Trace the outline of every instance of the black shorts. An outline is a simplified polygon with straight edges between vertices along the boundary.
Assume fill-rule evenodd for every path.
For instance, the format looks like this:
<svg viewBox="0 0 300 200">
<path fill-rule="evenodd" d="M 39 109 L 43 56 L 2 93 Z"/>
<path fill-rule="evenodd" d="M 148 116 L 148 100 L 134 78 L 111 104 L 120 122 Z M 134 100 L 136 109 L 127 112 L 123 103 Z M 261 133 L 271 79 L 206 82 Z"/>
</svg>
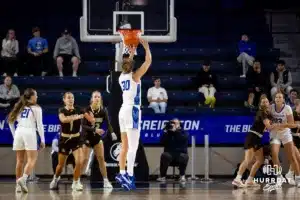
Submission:
<svg viewBox="0 0 300 200">
<path fill-rule="evenodd" d="M 300 149 L 300 137 L 296 136 L 293 136 L 293 141 L 295 145 L 297 148 L 298 149 Z"/>
<path fill-rule="evenodd" d="M 99 134 L 91 132 L 87 132 L 83 134 L 83 144 L 87 146 L 88 147 L 92 148 L 98 144 L 102 142 L 102 138 Z"/>
<path fill-rule="evenodd" d="M 255 134 L 251 132 L 249 132 L 246 137 L 245 143 L 244 145 L 244 149 L 249 149 L 253 148 L 254 150 L 255 151 L 256 151 L 262 148 L 263 146 L 262 142 L 262 138 L 261 138 Z"/>
<path fill-rule="evenodd" d="M 78 149 L 82 147 L 82 143 L 83 145 L 80 135 L 79 137 L 75 137 L 71 138 L 63 137 L 61 136 L 59 140 L 59 144 L 58 145 L 59 149 L 59 153 L 66 155 L 68 155 Z"/>
</svg>

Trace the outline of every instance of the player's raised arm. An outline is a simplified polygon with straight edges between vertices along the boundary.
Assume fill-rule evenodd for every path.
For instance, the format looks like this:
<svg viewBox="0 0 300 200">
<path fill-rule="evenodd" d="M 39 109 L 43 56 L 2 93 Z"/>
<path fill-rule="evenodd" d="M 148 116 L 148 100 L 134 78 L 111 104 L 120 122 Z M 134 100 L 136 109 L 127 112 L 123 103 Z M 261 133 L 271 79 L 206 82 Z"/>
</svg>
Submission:
<svg viewBox="0 0 300 200">
<path fill-rule="evenodd" d="M 146 55 L 145 56 L 145 60 L 141 67 L 138 69 L 136 71 L 133 75 L 133 77 L 134 81 L 138 82 L 145 73 L 146 73 L 152 62 L 152 57 L 148 42 L 142 39 L 140 39 L 140 42 L 143 46 L 145 50 Z"/>
</svg>

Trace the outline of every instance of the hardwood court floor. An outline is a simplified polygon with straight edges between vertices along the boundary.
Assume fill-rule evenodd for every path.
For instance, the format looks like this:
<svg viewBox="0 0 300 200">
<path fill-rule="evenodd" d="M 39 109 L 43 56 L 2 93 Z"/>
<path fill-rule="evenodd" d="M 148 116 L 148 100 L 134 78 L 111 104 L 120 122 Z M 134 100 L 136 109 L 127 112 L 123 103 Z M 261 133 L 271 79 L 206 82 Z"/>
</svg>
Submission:
<svg viewBox="0 0 300 200">
<path fill-rule="evenodd" d="M 11 180 L 0 180 L 0 200 L 68 200 L 124 200 L 249 200 L 260 200 L 264 199 L 273 200 L 293 200 L 300 200 L 300 188 L 291 187 L 285 184 L 282 189 L 270 192 L 265 192 L 260 189 L 233 189 L 230 181 L 219 180 L 209 183 L 204 183 L 199 181 L 195 182 L 187 182 L 184 186 L 177 183 L 159 184 L 155 182 L 137 184 L 138 190 L 131 192 L 126 192 L 119 188 L 116 188 L 111 191 L 102 189 L 102 184 L 89 184 L 88 182 L 84 182 L 85 190 L 82 192 L 72 192 L 71 188 L 71 181 L 61 182 L 59 191 L 49 191 L 49 180 L 42 180 L 37 183 L 28 183 L 29 193 L 27 194 L 17 194 L 14 192 L 15 188 L 15 183 Z"/>
</svg>

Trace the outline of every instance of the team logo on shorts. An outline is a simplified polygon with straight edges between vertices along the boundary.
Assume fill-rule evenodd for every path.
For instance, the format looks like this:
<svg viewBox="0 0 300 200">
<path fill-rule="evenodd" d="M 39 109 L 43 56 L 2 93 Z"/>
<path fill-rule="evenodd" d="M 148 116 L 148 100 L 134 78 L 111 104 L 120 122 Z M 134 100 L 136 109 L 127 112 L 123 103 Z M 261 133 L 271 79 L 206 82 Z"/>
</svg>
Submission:
<svg viewBox="0 0 300 200">
<path fill-rule="evenodd" d="M 116 143 L 112 145 L 110 151 L 111 158 L 116 161 L 119 161 L 119 157 L 121 150 L 121 143 Z"/>
</svg>

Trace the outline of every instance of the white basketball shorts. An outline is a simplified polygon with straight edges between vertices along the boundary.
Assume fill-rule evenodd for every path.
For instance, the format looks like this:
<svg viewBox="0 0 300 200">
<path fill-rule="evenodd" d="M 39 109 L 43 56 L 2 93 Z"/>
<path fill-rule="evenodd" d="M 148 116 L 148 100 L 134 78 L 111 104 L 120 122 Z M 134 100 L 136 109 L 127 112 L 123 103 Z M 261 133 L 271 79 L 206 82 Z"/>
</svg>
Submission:
<svg viewBox="0 0 300 200">
<path fill-rule="evenodd" d="M 293 137 L 291 133 L 291 130 L 289 129 L 287 130 L 286 131 L 282 133 L 278 133 L 274 132 L 270 133 L 270 144 L 280 144 L 282 143 L 284 145 L 288 143 L 293 141 Z"/>
<path fill-rule="evenodd" d="M 14 151 L 23 150 L 38 150 L 38 143 L 37 138 L 38 140 L 36 129 L 32 128 L 29 128 L 17 127 L 17 130 L 16 128 L 13 144 L 13 149 Z"/>
<path fill-rule="evenodd" d="M 141 116 L 141 111 L 139 107 L 135 106 L 122 106 L 119 112 L 119 124 L 121 133 L 127 132 L 125 131 L 128 129 L 136 129 L 140 130 Z"/>
</svg>

